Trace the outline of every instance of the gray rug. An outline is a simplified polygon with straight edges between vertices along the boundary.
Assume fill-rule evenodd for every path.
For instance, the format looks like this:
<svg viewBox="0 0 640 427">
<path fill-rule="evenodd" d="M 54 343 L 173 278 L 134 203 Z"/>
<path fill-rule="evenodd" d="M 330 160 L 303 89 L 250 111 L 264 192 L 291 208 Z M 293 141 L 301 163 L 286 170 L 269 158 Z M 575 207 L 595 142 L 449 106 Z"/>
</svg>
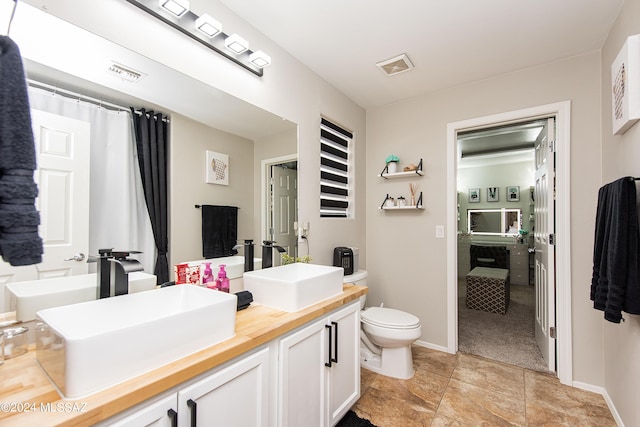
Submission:
<svg viewBox="0 0 640 427">
<path fill-rule="evenodd" d="M 535 340 L 535 299 L 533 286 L 511 285 L 510 291 L 511 295 L 509 307 L 505 315 L 486 312 L 466 308 L 466 285 L 464 280 L 460 280 L 458 290 L 458 339 L 459 351 L 488 358 L 494 360 L 541 372 L 549 372 Z"/>
</svg>

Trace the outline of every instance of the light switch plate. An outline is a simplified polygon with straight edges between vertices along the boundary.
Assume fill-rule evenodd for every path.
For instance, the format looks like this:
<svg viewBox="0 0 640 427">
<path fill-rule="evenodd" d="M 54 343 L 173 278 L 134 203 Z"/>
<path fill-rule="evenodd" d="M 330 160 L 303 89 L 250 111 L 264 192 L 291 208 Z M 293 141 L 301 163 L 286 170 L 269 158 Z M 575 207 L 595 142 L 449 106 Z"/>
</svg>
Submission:
<svg viewBox="0 0 640 427">
<path fill-rule="evenodd" d="M 438 238 L 444 238 L 444 226 L 442 225 L 436 225 L 435 230 L 435 237 Z"/>
</svg>

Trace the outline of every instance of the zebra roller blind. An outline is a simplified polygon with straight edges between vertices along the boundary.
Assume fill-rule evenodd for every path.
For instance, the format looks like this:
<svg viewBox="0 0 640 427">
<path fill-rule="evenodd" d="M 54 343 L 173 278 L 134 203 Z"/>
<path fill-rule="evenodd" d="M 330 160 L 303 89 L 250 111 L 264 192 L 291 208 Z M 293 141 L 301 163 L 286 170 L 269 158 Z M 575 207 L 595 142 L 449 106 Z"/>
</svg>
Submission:
<svg viewBox="0 0 640 427">
<path fill-rule="evenodd" d="M 320 139 L 321 147 L 320 153 L 321 161 L 321 166 L 320 216 L 345 218 L 349 217 L 349 192 L 350 184 L 349 180 L 350 150 L 353 138 L 352 133 L 322 118 L 321 123 L 321 135 Z"/>
</svg>

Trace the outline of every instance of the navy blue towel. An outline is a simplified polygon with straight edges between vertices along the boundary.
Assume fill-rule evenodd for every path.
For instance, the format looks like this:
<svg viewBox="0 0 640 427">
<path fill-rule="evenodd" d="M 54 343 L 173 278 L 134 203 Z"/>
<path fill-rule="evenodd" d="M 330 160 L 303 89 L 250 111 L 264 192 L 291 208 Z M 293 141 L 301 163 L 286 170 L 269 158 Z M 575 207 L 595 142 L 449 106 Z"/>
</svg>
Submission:
<svg viewBox="0 0 640 427">
<path fill-rule="evenodd" d="M 618 324 L 622 319 L 622 311 L 632 314 L 640 314 L 640 282 L 639 259 L 640 239 L 636 198 L 636 186 L 633 178 L 625 177 L 604 186 L 599 190 L 596 220 L 592 280 L 591 282 L 590 297 L 596 309 L 604 311 L 604 319 Z"/>
<path fill-rule="evenodd" d="M 35 200 L 38 190 L 33 178 L 33 172 L 36 168 L 35 148 L 24 70 L 18 46 L 8 36 L 0 36 L 0 253 L 5 261 L 15 266 L 30 265 L 42 262 L 43 245 L 38 233 L 40 217 L 35 207 Z"/>
</svg>

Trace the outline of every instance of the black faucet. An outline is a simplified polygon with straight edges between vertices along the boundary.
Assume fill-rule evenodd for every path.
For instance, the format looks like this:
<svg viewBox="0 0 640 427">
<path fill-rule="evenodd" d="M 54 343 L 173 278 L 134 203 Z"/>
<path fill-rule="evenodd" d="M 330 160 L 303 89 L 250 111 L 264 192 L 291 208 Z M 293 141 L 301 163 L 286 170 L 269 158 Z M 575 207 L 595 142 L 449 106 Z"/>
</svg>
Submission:
<svg viewBox="0 0 640 427">
<path fill-rule="evenodd" d="M 262 247 L 262 269 L 272 267 L 273 263 L 273 251 L 274 247 L 279 253 L 284 253 L 287 251 L 282 247 L 274 244 L 277 242 L 265 240 Z"/>
<path fill-rule="evenodd" d="M 98 284 L 97 297 L 98 299 L 127 294 L 128 292 L 128 274 L 132 272 L 144 270 L 142 266 L 137 260 L 126 258 L 131 254 L 142 253 L 138 251 L 113 251 L 113 249 L 100 249 L 98 263 Z"/>
<path fill-rule="evenodd" d="M 252 239 L 245 239 L 243 244 L 239 244 L 235 245 L 232 249 L 238 249 L 242 247 L 244 248 L 244 272 L 253 271 L 254 269 L 254 244 Z"/>
</svg>

